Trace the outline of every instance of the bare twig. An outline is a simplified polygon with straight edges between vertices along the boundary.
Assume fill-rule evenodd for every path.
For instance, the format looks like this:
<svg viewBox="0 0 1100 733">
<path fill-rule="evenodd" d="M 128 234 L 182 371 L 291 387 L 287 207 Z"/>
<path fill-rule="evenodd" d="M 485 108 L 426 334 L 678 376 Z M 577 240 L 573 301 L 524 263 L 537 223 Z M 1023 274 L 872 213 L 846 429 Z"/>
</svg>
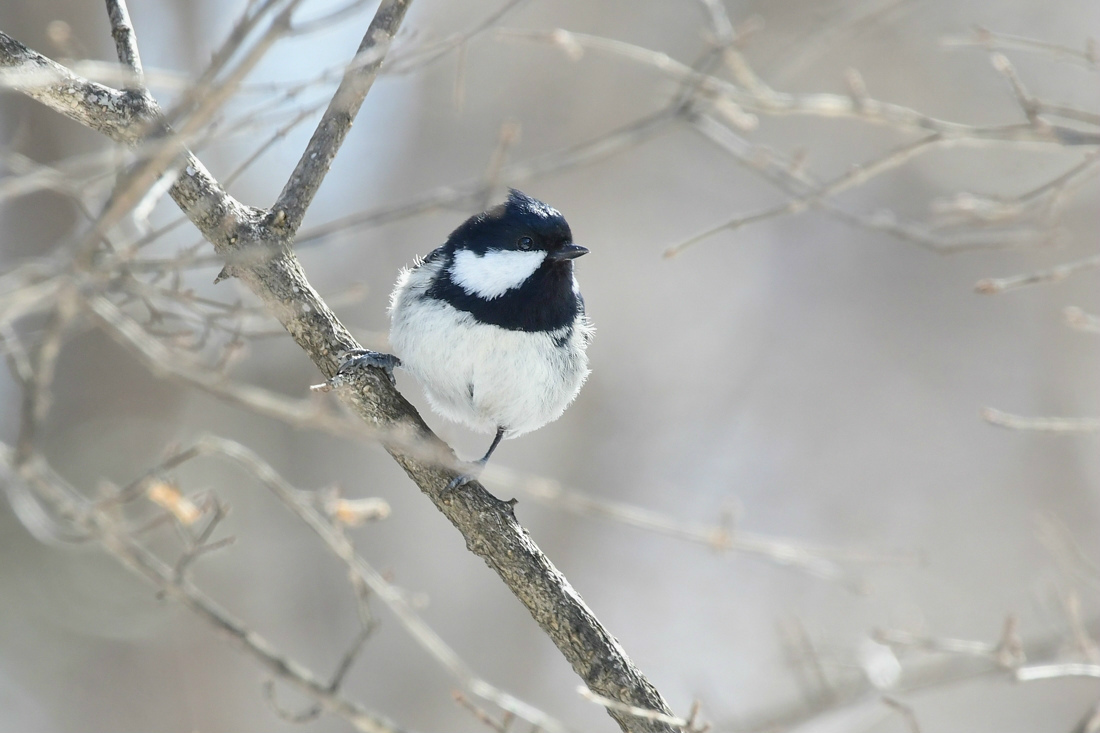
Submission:
<svg viewBox="0 0 1100 733">
<path fill-rule="evenodd" d="M 981 412 L 982 418 L 991 424 L 1015 430 L 1019 430 L 1060 433 L 1089 433 L 1100 432 L 1100 418 L 1083 417 L 1079 418 L 1061 417 L 1030 417 L 1008 413 L 994 408 L 986 407 Z"/>
<path fill-rule="evenodd" d="M 770 537 L 718 524 L 712 526 L 692 524 L 641 507 L 598 499 L 565 487 L 550 479 L 522 474 L 499 465 L 490 465 L 485 475 L 492 483 L 508 490 L 518 491 L 550 507 L 578 515 L 599 517 L 719 550 L 759 555 L 780 565 L 792 567 L 816 577 L 839 582 L 860 593 L 865 585 L 860 577 L 844 566 L 848 564 L 915 563 L 920 559 L 912 553 L 887 553 L 815 546 L 787 539 Z M 188 356 L 173 352 L 105 298 L 97 297 L 88 302 L 88 311 L 98 317 L 113 338 L 137 356 L 156 374 L 168 375 L 255 412 L 300 428 L 315 429 L 340 437 L 375 441 L 387 436 L 390 441 L 400 441 L 400 437 L 372 429 L 363 423 L 324 409 L 323 403 L 293 399 L 256 386 L 237 382 L 195 365 Z M 372 499 L 362 506 L 344 501 L 326 507 L 326 512 L 342 518 L 344 524 L 354 524 L 363 513 L 372 516 L 383 510 Z M 417 451 L 415 439 L 403 442 L 405 450 Z"/>
<path fill-rule="evenodd" d="M 1016 679 L 1022 682 L 1070 677 L 1085 677 L 1100 678 L 1100 665 L 1096 664 L 1076 663 L 1054 663 L 1056 664 L 1036 665 L 1021 668 L 1016 671 Z"/>
<path fill-rule="evenodd" d="M 198 354 L 227 333 L 232 339 L 222 355 L 227 359 L 241 334 L 239 314 L 213 301 L 190 301 L 177 287 L 128 283 L 135 273 L 205 262 L 196 249 L 169 260 L 126 263 L 135 248 L 106 259 L 123 298 L 105 295 L 102 282 L 54 273 L 53 293 L 76 284 L 95 321 L 150 365 L 216 394 L 237 395 L 241 404 L 287 421 L 344 434 L 377 437 L 442 512 L 459 528 L 470 547 L 501 575 L 585 681 L 625 729 L 662 730 L 685 720 L 676 717 L 516 521 L 509 502 L 499 502 L 474 482 L 458 497 L 441 491 L 453 473 L 448 451 L 416 413 L 377 373 L 367 370 L 334 380 L 329 385 L 367 421 L 355 424 L 324 409 L 324 403 L 304 403 L 221 380 L 222 358 L 211 366 L 180 357 L 179 338 Z M 291 250 L 292 240 L 384 58 L 408 1 L 384 0 L 364 40 L 305 153 L 270 212 L 246 207 L 227 195 L 185 147 L 273 42 L 296 29 L 289 21 L 294 0 L 252 0 L 225 48 L 236 50 L 270 13 L 277 16 L 247 54 L 221 54 L 174 114 L 162 115 L 153 101 L 94 86 L 0 35 L 0 59 L 5 81 L 76 119 L 128 115 L 128 123 L 102 123 L 118 141 L 142 145 L 138 175 L 124 180 L 91 232 L 104 236 L 111 222 L 154 189 L 161 171 L 180 168 L 170 193 L 231 268 L 285 326 L 326 377 L 332 377 L 345 351 L 358 345 L 308 283 Z M 592 161 L 628 148 L 683 119 L 715 140 L 760 114 L 844 117 L 921 132 L 920 140 L 830 181 L 819 182 L 793 160 L 758 155 L 761 149 L 731 151 L 734 159 L 773 182 L 788 196 L 783 206 L 727 221 L 724 227 L 818 207 L 841 220 L 908 239 L 937 251 L 1035 240 L 1035 230 L 1017 224 L 1038 209 L 1045 225 L 1069 188 L 1066 175 L 992 208 L 991 221 L 1007 222 L 1013 228 L 953 233 L 904 221 L 890 213 L 861 214 L 844 209 L 831 198 L 908 160 L 927 144 L 1097 145 L 1096 131 L 1046 124 L 1047 113 L 1094 126 L 1099 118 L 1088 112 L 1048 104 L 1026 91 L 1009 65 L 1005 71 L 1030 124 L 972 127 L 874 99 L 859 76 L 849 73 L 846 95 L 788 95 L 776 91 L 755 74 L 740 51 L 741 38 L 718 0 L 703 0 L 714 36 L 702 62 L 689 66 L 626 44 L 556 31 L 547 39 L 574 55 L 588 48 L 607 50 L 648 65 L 677 80 L 680 88 L 668 108 L 573 150 L 521 164 L 504 165 L 504 139 L 483 180 L 435 190 L 411 203 L 378 209 L 298 237 L 298 245 L 345 227 L 379 223 L 441 206 L 471 206 L 500 183 Z M 850 555 L 721 528 L 685 523 L 628 506 L 559 491 L 547 503 L 726 549 L 746 550 L 827 577 L 846 577 Z M 365 584 L 373 571 L 343 537 L 344 516 L 364 514 L 363 506 L 330 510 L 313 501 L 302 516 Z M 224 511 L 211 504 L 209 522 L 185 533 L 185 550 L 170 582 L 178 591 L 186 586 L 185 569 L 196 558 L 221 544 L 210 537 Z M 17 375 L 35 373 L 35 347 L 10 326 L 13 316 L 0 311 L 0 330 Z M 458 34 L 410 59 L 410 67 L 430 61 L 455 48 L 463 50 L 471 34 Z M 335 693 L 366 639 L 366 624 L 339 665 L 327 692 Z M 981 661 L 1002 660 L 1020 644 L 1013 627 Z M 53 294 L 27 305 L 12 298 L 12 312 L 52 312 Z M 482 683 L 443 652 L 437 657 L 466 684 Z M 130 65 L 140 71 L 132 29 L 112 16 L 112 25 L 133 45 Z M 226 311 L 223 318 L 199 318 L 187 306 Z M 290 720 L 310 719 L 327 703 L 319 702 L 302 713 L 286 713 Z M 179 135 L 171 135 L 163 120 L 179 120 L 188 111 Z M 473 32 L 483 30 L 518 2 L 512 1 Z M 719 58 L 737 84 L 717 78 Z M 493 697 L 514 708 L 517 702 L 488 687 Z M 255 472 L 264 466 L 253 455 L 242 462 Z M 126 315 L 147 307 L 148 324 Z M 28 451 L 19 464 L 37 464 L 37 456 Z M 126 11 L 121 0 L 108 0 L 108 9 Z M 336 18 L 356 5 L 354 1 L 331 16 Z M 245 58 L 226 73 L 232 58 Z"/>
<path fill-rule="evenodd" d="M 666 129 L 679 116 L 671 110 L 662 110 L 654 115 L 643 117 L 585 142 L 526 161 L 504 165 L 499 172 L 499 180 L 512 185 L 561 170 L 590 165 L 632 148 Z M 317 242 L 335 234 L 385 224 L 441 209 L 472 207 L 486 196 L 487 187 L 484 178 L 477 178 L 463 183 L 431 189 L 404 203 L 366 210 L 301 232 L 296 239 L 296 247 Z"/>
<path fill-rule="evenodd" d="M 921 729 L 915 713 L 912 707 L 894 698 L 887 696 L 882 696 L 882 702 L 889 707 L 898 712 L 905 722 L 910 733 L 921 733 Z"/>
<path fill-rule="evenodd" d="M 133 75 L 133 87 L 139 89 L 144 86 L 143 71 L 135 33 L 129 15 L 125 0 L 106 0 L 109 19 L 119 60 Z"/>
<path fill-rule="evenodd" d="M 392 74 L 402 74 L 421 69 L 442 58 L 448 53 L 455 50 L 462 53 L 473 38 L 492 28 L 507 14 L 528 1 L 526 0 L 506 0 L 503 4 L 480 20 L 477 24 L 468 30 L 452 34 L 445 38 L 424 47 L 414 48 L 403 54 L 396 54 L 387 71 Z"/>
<path fill-rule="evenodd" d="M 877 27 L 886 25 L 887 21 L 910 10 L 917 4 L 909 0 L 874 0 L 876 1 L 838 5 L 832 12 L 833 18 L 814 24 L 807 36 L 791 42 L 788 52 L 768 69 L 768 77 L 776 84 L 788 83 L 799 71 L 804 70 L 815 60 L 833 50 L 850 42 L 859 35 Z"/>
<path fill-rule="evenodd" d="M 494 192 L 500 184 L 502 171 L 511 150 L 519 140 L 521 129 L 520 123 L 512 118 L 502 122 L 498 136 L 497 143 L 492 152 L 484 174 L 484 195 L 479 203 L 481 208 L 487 208 Z"/>
<path fill-rule="evenodd" d="M 584 687 L 578 687 L 577 691 L 582 697 L 606 708 L 636 718 L 666 723 L 677 728 L 685 728 L 688 724 L 689 720 L 658 711 L 627 704 L 599 695 Z"/>
<path fill-rule="evenodd" d="M 464 694 L 457 690 L 452 693 L 452 697 L 457 704 L 468 711 L 480 722 L 498 733 L 507 733 L 516 716 L 505 710 L 501 720 L 497 720 L 488 712 L 468 699 Z"/>
<path fill-rule="evenodd" d="M 51 407 L 52 401 L 52 387 L 57 363 L 66 333 L 79 315 L 72 288 L 65 288 L 50 313 L 45 329 L 35 348 L 27 356 L 30 362 L 29 379 L 23 383 L 23 395 L 19 435 L 16 444 L 16 462 L 22 463 L 30 459 L 34 453 L 37 434 Z"/>
<path fill-rule="evenodd" d="M 264 33 L 247 51 L 237 65 L 218 82 L 205 89 L 201 99 L 176 131 L 171 130 L 166 123 L 173 115 L 162 115 L 158 106 L 151 96 L 145 95 L 142 102 L 152 119 L 149 129 L 142 133 L 143 138 L 152 138 L 156 144 L 143 146 L 143 157 L 138 164 L 122 175 L 106 206 L 85 237 L 86 242 L 94 244 L 139 203 L 146 193 L 153 188 L 161 177 L 185 165 L 185 176 L 193 168 L 186 159 L 190 155 L 186 148 L 190 140 L 212 117 L 237 89 L 244 79 L 266 55 L 278 40 L 289 33 L 292 14 L 301 0 L 290 0 L 281 13 L 275 17 Z"/>
<path fill-rule="evenodd" d="M 855 591 L 860 591 L 865 587 L 860 577 L 846 568 L 844 564 L 915 563 L 920 559 L 913 553 L 881 553 L 816 546 L 781 538 L 770 537 L 732 528 L 725 524 L 706 525 L 690 523 L 638 506 L 596 498 L 566 487 L 551 479 L 523 475 L 499 465 L 490 464 L 485 471 L 485 477 L 493 483 L 522 493 L 543 504 L 581 516 L 604 518 L 630 526 L 710 547 L 714 550 L 740 552 L 762 556 L 778 564 L 790 566 L 816 577 L 836 581 Z"/>
<path fill-rule="evenodd" d="M 311 722 L 319 717 L 324 710 L 318 703 L 311 705 L 298 712 L 293 711 L 280 704 L 276 697 L 275 684 L 274 679 L 264 680 L 261 690 L 264 698 L 279 718 L 289 723 L 300 724 Z"/>
<path fill-rule="evenodd" d="M 1075 580 L 1095 586 L 1100 584 L 1100 567 L 1087 550 L 1082 545 L 1062 520 L 1054 514 L 1046 514 L 1039 517 L 1037 524 L 1037 538 L 1067 576 Z"/>
<path fill-rule="evenodd" d="M 1061 60 L 1072 61 L 1093 69 L 1100 68 L 1095 41 L 1086 44 L 1083 49 L 1077 49 L 1067 46 L 1019 36 L 992 31 L 978 26 L 971 36 L 961 37 L 950 36 L 942 39 L 941 44 L 948 47 L 978 47 L 990 50 L 1017 50 L 1047 54 Z"/>
<path fill-rule="evenodd" d="M 1090 257 L 1027 274 L 1003 278 L 994 278 L 984 279 L 975 284 L 975 291 L 982 294 L 995 294 L 1024 287 L 1059 282 L 1077 273 L 1100 268 L 1100 255 L 1095 255 Z"/>
<path fill-rule="evenodd" d="M 874 636 L 875 641 L 889 646 L 917 648 L 929 652 L 981 657 L 991 659 L 996 659 L 998 644 L 971 640 L 929 636 L 916 634 L 899 630 L 889 630 L 881 629 L 875 631 Z"/>
<path fill-rule="evenodd" d="M 1100 702 L 1093 704 L 1079 722 L 1070 733 L 1097 733 L 1100 729 Z"/>
<path fill-rule="evenodd" d="M 1081 331 L 1093 333 L 1100 333 L 1100 317 L 1087 313 L 1080 308 L 1076 307 L 1067 307 L 1063 312 L 1066 324 L 1075 329 Z"/>
<path fill-rule="evenodd" d="M 1008 58 L 1002 54 L 996 53 L 992 55 L 992 63 L 995 69 L 1007 79 L 1015 97 L 1025 114 L 1029 122 L 1033 125 L 1039 124 L 1039 105 L 1027 91 L 1014 67 Z"/>
<path fill-rule="evenodd" d="M 1038 234 L 1027 230 L 1004 232 L 966 232 L 953 234 L 936 232 L 924 225 L 908 221 L 889 211 L 865 213 L 851 211 L 826 198 L 818 203 L 822 210 L 837 219 L 854 226 L 874 231 L 881 231 L 931 251 L 943 254 L 986 248 L 998 249 L 1035 243 Z M 694 128 L 744 167 L 767 180 L 789 195 L 802 197 L 823 185 L 800 170 L 795 161 L 749 143 L 711 115 L 697 114 L 690 118 Z"/>
<path fill-rule="evenodd" d="M 383 0 L 368 28 L 353 60 L 286 185 L 272 207 L 275 225 L 278 231 L 293 235 L 298 229 L 307 209 L 325 177 L 353 121 L 375 80 L 391 43 L 412 0 Z"/>
<path fill-rule="evenodd" d="M 1015 615 L 1006 616 L 1000 640 L 994 644 L 977 641 L 920 635 L 898 630 L 876 630 L 873 637 L 876 642 L 890 646 L 915 648 L 930 652 L 987 658 L 1003 667 L 1013 669 L 1019 668 L 1025 661 L 1025 654 L 1022 642 L 1018 634 L 1018 621 Z"/>
<path fill-rule="evenodd" d="M 846 173 L 825 184 L 782 205 L 753 214 L 737 216 L 664 251 L 664 257 L 671 257 L 677 255 L 690 246 L 723 230 L 734 230 L 746 225 L 782 216 L 798 213 L 846 190 L 859 186 L 886 171 L 899 166 L 943 141 L 938 135 L 934 134 L 903 146 L 869 163 L 854 167 Z"/>
<path fill-rule="evenodd" d="M 779 625 L 780 638 L 784 649 L 787 662 L 796 672 L 805 697 L 817 701 L 829 701 L 835 697 L 835 684 L 826 671 L 819 651 L 800 619 L 792 617 Z"/>
</svg>

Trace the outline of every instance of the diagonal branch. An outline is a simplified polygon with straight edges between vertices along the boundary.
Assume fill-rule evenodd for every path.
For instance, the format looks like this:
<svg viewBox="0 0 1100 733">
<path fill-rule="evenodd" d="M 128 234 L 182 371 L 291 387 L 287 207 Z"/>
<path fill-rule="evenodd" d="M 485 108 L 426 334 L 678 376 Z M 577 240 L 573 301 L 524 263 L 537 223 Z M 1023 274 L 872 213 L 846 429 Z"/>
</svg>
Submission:
<svg viewBox="0 0 1100 733">
<path fill-rule="evenodd" d="M 59 64 L 32 50 L 0 31 L 0 89 L 11 89 L 22 93 L 79 123 L 118 141 L 135 144 L 143 131 L 143 125 L 150 111 L 144 101 L 112 88 L 80 77 Z"/>
<path fill-rule="evenodd" d="M 281 230 L 292 236 L 298 229 L 307 209 L 324 179 L 358 112 L 377 76 L 387 52 L 407 10 L 411 0 L 383 0 L 367 30 L 356 54 L 291 176 L 272 208 Z"/>
<path fill-rule="evenodd" d="M 119 61 L 134 75 L 134 87 L 143 87 L 143 70 L 135 33 L 125 0 L 106 0 L 109 19 Z"/>
</svg>

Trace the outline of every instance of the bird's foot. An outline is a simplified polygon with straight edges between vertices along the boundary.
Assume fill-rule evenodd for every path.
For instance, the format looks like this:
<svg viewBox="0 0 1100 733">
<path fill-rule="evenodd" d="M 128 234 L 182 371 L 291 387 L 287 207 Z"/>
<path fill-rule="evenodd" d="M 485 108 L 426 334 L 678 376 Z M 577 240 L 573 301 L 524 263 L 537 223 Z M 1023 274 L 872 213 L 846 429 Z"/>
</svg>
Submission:
<svg viewBox="0 0 1100 733">
<path fill-rule="evenodd" d="M 452 492 L 469 483 L 477 479 L 477 475 L 465 474 L 459 474 L 454 477 L 443 490 L 444 495 L 445 494 Z"/>
<path fill-rule="evenodd" d="M 465 470 L 454 477 L 443 490 L 444 494 L 454 491 L 469 483 L 478 480 L 485 465 L 486 461 L 477 461 L 465 466 L 468 470 Z"/>
<path fill-rule="evenodd" d="M 444 491 L 445 494 L 458 488 L 478 478 L 493 453 L 500 443 L 507 431 L 505 427 L 501 426 L 497 428 L 495 437 L 484 456 L 471 464 L 467 464 L 472 470 L 469 472 L 464 472 L 456 476 L 448 485 Z"/>
<path fill-rule="evenodd" d="M 337 375 L 341 375 L 352 369 L 368 366 L 383 369 L 392 385 L 396 384 L 393 372 L 394 368 L 401 366 L 401 361 L 397 356 L 366 349 L 355 349 L 346 353 L 344 361 L 337 371 Z"/>
</svg>

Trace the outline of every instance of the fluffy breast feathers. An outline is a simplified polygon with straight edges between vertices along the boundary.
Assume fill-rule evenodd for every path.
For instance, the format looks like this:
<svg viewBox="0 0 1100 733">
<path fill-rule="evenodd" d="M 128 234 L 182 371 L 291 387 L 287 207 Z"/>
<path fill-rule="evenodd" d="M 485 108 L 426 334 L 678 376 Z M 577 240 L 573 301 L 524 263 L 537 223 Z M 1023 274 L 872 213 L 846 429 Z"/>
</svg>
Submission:
<svg viewBox="0 0 1100 733">
<path fill-rule="evenodd" d="M 558 329 L 536 332 L 507 329 L 478 321 L 474 316 L 428 294 L 435 277 L 444 277 L 449 258 L 432 255 L 417 265 L 401 272 L 391 299 L 391 345 L 406 369 L 418 379 L 436 413 L 481 432 L 491 433 L 498 427 L 504 427 L 508 438 L 532 431 L 559 417 L 576 396 L 589 374 L 585 349 L 592 330 L 582 311 L 571 323 Z M 464 287 L 479 288 L 481 297 L 490 297 L 510 279 L 513 283 L 528 267 L 532 271 L 542 264 L 517 258 L 503 267 L 511 273 L 497 278 L 481 277 L 468 267 L 457 268 L 467 275 Z"/>
</svg>

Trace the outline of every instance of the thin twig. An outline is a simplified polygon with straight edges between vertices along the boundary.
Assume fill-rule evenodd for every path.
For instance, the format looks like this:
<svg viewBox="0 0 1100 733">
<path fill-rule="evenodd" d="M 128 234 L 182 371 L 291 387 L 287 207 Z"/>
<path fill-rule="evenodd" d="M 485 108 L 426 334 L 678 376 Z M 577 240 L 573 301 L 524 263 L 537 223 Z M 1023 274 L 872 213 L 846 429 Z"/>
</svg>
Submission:
<svg viewBox="0 0 1100 733">
<path fill-rule="evenodd" d="M 143 70 L 135 32 L 131 22 L 125 0 L 106 0 L 107 9 L 117 53 L 119 60 L 133 75 L 132 87 L 137 90 L 144 87 Z"/>
<path fill-rule="evenodd" d="M 523 475 L 499 465 L 490 464 L 483 475 L 494 485 L 520 492 L 545 505 L 577 515 L 608 519 L 630 526 L 706 546 L 715 550 L 739 552 L 762 556 L 780 565 L 790 566 L 816 577 L 840 582 L 852 590 L 861 591 L 865 585 L 860 577 L 844 567 L 842 563 L 916 563 L 920 559 L 913 553 L 881 553 L 815 546 L 786 539 L 766 536 L 729 527 L 723 524 L 705 525 L 686 522 L 639 506 L 596 498 L 566 487 L 551 479 Z"/>
<path fill-rule="evenodd" d="M 981 280 L 975 284 L 974 288 L 976 292 L 983 294 L 996 294 L 1025 287 L 1059 282 L 1077 273 L 1100 268 L 1100 255 L 1094 255 L 1086 258 L 1031 273 L 1004 278 L 990 278 Z"/>
<path fill-rule="evenodd" d="M 1100 69 L 1100 59 L 1097 54 L 1095 41 L 1086 44 L 1083 50 L 1030 38 L 992 31 L 982 27 L 976 27 L 972 36 L 962 37 L 949 36 L 942 39 L 940 44 L 946 47 L 979 47 L 988 50 L 1018 50 L 1048 54 L 1058 59 L 1072 61 L 1093 69 Z"/>
<path fill-rule="evenodd" d="M 798 213 L 819 204 L 825 199 L 861 185 L 884 172 L 899 166 L 930 149 L 944 140 L 938 135 L 934 134 L 902 146 L 866 164 L 852 167 L 849 171 L 821 186 L 782 205 L 752 214 L 734 217 L 683 242 L 665 250 L 664 257 L 676 256 L 688 247 L 724 230 L 734 230 L 746 225 L 774 218 Z"/>
<path fill-rule="evenodd" d="M 1063 417 L 1031 417 L 1018 415 L 987 407 L 981 411 L 982 418 L 991 424 L 1015 430 L 1062 433 L 1089 433 L 1100 432 L 1100 418 L 1083 417 L 1079 418 Z"/>
<path fill-rule="evenodd" d="M 499 180 L 512 185 L 562 170 L 578 168 L 598 162 L 633 148 L 666 129 L 678 116 L 669 110 L 662 110 L 654 115 L 643 117 L 585 142 L 525 161 L 504 165 L 499 172 Z M 370 209 L 302 231 L 296 239 L 296 247 L 316 243 L 335 234 L 379 226 L 434 211 L 468 207 L 472 207 L 486 195 L 485 179 L 478 177 L 462 183 L 431 189 L 403 203 Z"/>
<path fill-rule="evenodd" d="M 485 16 L 478 23 L 468 30 L 452 34 L 439 41 L 423 47 L 412 48 L 408 52 L 394 55 L 392 62 L 388 67 L 388 74 L 407 74 L 414 70 L 420 70 L 440 59 L 453 50 L 463 52 L 471 40 L 493 27 L 507 14 L 524 4 L 528 0 L 506 0 L 501 6 Z"/>
<path fill-rule="evenodd" d="M 688 724 L 688 720 L 659 711 L 643 708 L 625 703 L 599 695 L 582 686 L 577 688 L 577 692 L 584 698 L 604 707 L 609 710 L 613 710 L 635 718 L 666 723 L 677 728 L 685 728 Z"/>
<path fill-rule="evenodd" d="M 1003 667 L 1013 669 L 1020 667 L 1026 659 L 1023 646 L 1018 634 L 1018 621 L 1015 615 L 1010 614 L 1006 618 L 1003 625 L 1001 636 L 997 643 L 914 634 L 907 631 L 878 629 L 874 632 L 873 639 L 878 643 L 894 647 L 914 648 L 929 652 L 986 658 Z"/>
<path fill-rule="evenodd" d="M 1078 307 L 1067 307 L 1063 312 L 1064 317 L 1067 325 L 1076 330 L 1093 333 L 1100 333 L 1100 316 L 1090 314 Z"/>
<path fill-rule="evenodd" d="M 278 230 L 293 235 L 298 229 L 307 209 L 325 177 L 352 123 L 375 80 L 391 43 L 412 0 L 383 0 L 369 26 L 353 60 L 286 185 L 271 208 Z"/>
<path fill-rule="evenodd" d="M 1022 682 L 1070 677 L 1083 677 L 1100 678 L 1100 665 L 1096 664 L 1076 663 L 1054 663 L 1056 664 L 1037 665 L 1019 668 L 1016 672 L 1016 679 Z"/>
<path fill-rule="evenodd" d="M 991 60 L 994 68 L 1006 78 L 1018 103 L 1024 112 L 1029 122 L 1033 125 L 1039 124 L 1039 106 L 1033 97 L 1029 94 L 1010 60 L 1002 54 L 994 53 Z"/>
<path fill-rule="evenodd" d="M 898 712 L 905 722 L 910 733 L 921 733 L 921 729 L 915 713 L 912 707 L 890 696 L 883 696 L 881 699 L 884 704 Z"/>
<path fill-rule="evenodd" d="M 945 254 L 984 248 L 997 249 L 1034 244 L 1038 234 L 1025 230 L 1006 232 L 978 232 L 951 234 L 935 232 L 925 225 L 907 221 L 890 211 L 867 213 L 851 211 L 830 200 L 826 199 L 819 202 L 820 208 L 829 215 L 845 223 L 868 230 L 884 232 L 933 252 Z M 711 115 L 697 114 L 690 118 L 693 127 L 747 169 L 775 185 L 787 194 L 798 197 L 806 196 L 814 189 L 824 185 L 793 165 L 794 161 L 749 143 Z"/>
<path fill-rule="evenodd" d="M 1097 733 L 1100 729 L 1100 701 L 1092 705 L 1078 723 L 1072 730 L 1071 733 Z"/>
</svg>

